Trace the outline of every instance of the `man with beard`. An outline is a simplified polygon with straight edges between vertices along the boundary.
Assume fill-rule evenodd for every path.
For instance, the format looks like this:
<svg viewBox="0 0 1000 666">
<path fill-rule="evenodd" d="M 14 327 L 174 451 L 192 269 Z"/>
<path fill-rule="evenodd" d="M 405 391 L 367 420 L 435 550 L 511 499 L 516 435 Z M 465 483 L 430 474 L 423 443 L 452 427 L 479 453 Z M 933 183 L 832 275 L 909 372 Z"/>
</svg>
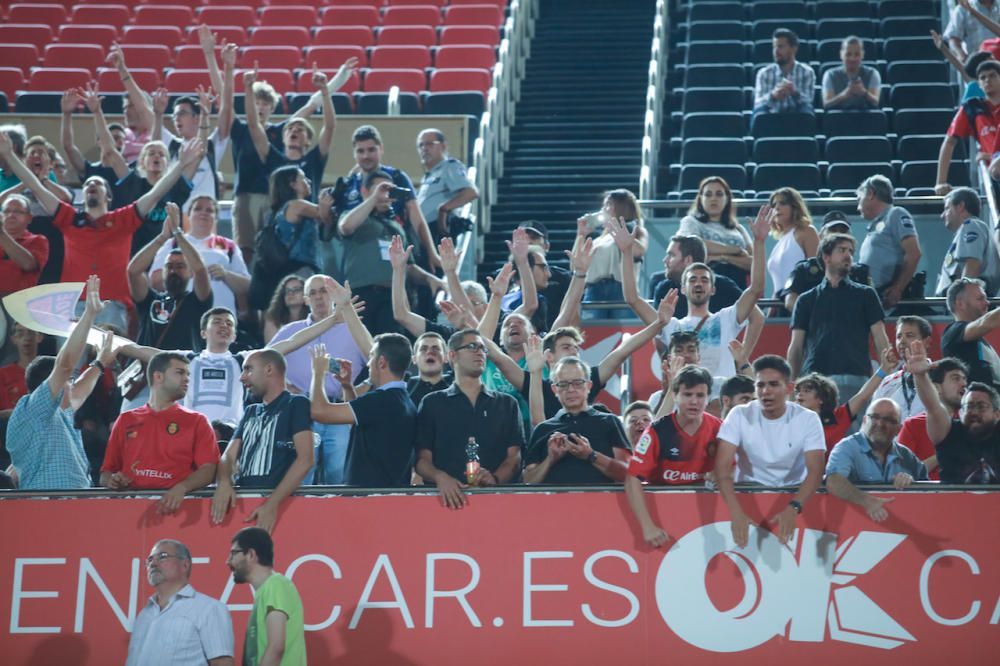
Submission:
<svg viewBox="0 0 1000 666">
<path fill-rule="evenodd" d="M 234 662 L 234 640 L 232 622 L 228 609 L 218 600 L 196 591 L 189 582 L 192 566 L 191 553 L 184 543 L 170 539 L 162 539 L 155 544 L 146 560 L 147 580 L 156 590 L 136 618 L 130 638 L 126 666 L 142 666 L 146 664 L 199 664 L 206 663 L 210 666 L 232 666 Z M 170 658 L 164 661 L 165 654 Z"/>
<path fill-rule="evenodd" d="M 1000 325 L 1000 308 L 991 310 L 982 280 L 962 277 L 955 280 L 948 288 L 946 299 L 948 309 L 954 319 L 945 329 L 942 335 L 942 355 L 955 357 L 963 361 L 968 367 L 968 378 L 970 382 L 981 382 L 989 384 L 995 388 L 1000 387 L 1000 356 L 986 337 Z"/>
<path fill-rule="evenodd" d="M 941 401 L 951 413 L 953 418 L 957 418 L 968 381 L 968 368 L 961 360 L 948 356 L 933 364 L 928 374 L 933 385 Z M 934 445 L 927 434 L 927 413 L 923 412 L 905 420 L 896 440 L 914 452 L 927 468 L 930 480 L 940 481 L 940 471 Z"/>
<path fill-rule="evenodd" d="M 650 283 L 652 305 L 655 309 L 671 288 L 682 292 L 682 277 L 686 268 L 693 263 L 706 264 L 707 250 L 704 240 L 697 236 L 691 235 L 675 234 L 670 240 L 663 258 L 664 272 L 652 275 Z M 712 311 L 719 311 L 736 303 L 743 291 L 732 278 L 715 274 L 715 290 L 710 299 L 708 308 Z M 680 294 L 675 312 L 679 319 L 688 316 L 688 307 L 686 295 Z M 638 290 L 627 289 L 625 298 L 634 310 L 642 307 L 639 303 Z"/>
<path fill-rule="evenodd" d="M 233 574 L 233 581 L 238 584 L 248 583 L 254 588 L 254 604 L 248 624 L 243 653 L 243 663 L 255 666 L 262 665 L 303 666 L 307 664 L 303 608 L 300 596 L 291 580 L 285 576 L 274 571 L 274 546 L 269 533 L 261 528 L 248 527 L 241 530 L 233 537 L 227 563 Z"/>
<path fill-rule="evenodd" d="M 942 484 L 996 484 L 1000 479 L 1000 436 L 996 423 L 1000 420 L 1000 395 L 990 384 L 971 382 L 962 398 L 958 419 L 953 420 L 952 415 L 936 394 L 929 376 L 931 365 L 921 342 L 914 342 L 908 354 L 907 368 L 915 377 L 918 394 L 927 408 L 927 434 L 935 446 Z"/>
<path fill-rule="evenodd" d="M 433 332 L 426 332 L 417 338 L 413 345 L 413 355 L 415 359 L 418 375 L 407 380 L 407 390 L 414 404 L 418 407 L 423 397 L 430 393 L 448 388 L 452 383 L 455 377 L 450 373 L 445 373 L 445 352 L 446 342 L 440 334 Z"/>
<path fill-rule="evenodd" d="M 826 483 L 828 490 L 838 497 L 862 507 L 873 521 L 882 522 L 889 516 L 885 506 L 894 498 L 878 498 L 857 488 L 855 484 L 892 484 L 898 491 L 906 488 L 915 480 L 927 480 L 927 469 L 913 452 L 903 445 L 895 443 L 894 439 L 900 428 L 900 410 L 897 404 L 888 398 L 873 400 L 866 413 L 861 431 L 841 440 L 833 449 L 826 467 Z"/>
<path fill-rule="evenodd" d="M 754 115 L 766 113 L 781 113 L 794 112 L 813 113 L 813 92 L 815 84 L 815 73 L 810 66 L 797 62 L 796 57 L 800 40 L 794 31 L 784 28 L 779 28 L 772 34 L 773 56 L 774 62 L 759 70 L 756 75 L 753 111 Z"/>
<path fill-rule="evenodd" d="M 178 352 L 160 352 L 151 359 L 147 368 L 148 382 L 151 388 L 149 402 L 145 406 L 122 413 L 113 426 L 101 471 L 100 484 L 113 490 L 140 489 L 168 489 L 157 505 L 159 513 L 173 513 L 179 508 L 186 494 L 210 484 L 215 477 L 219 456 L 217 442 L 210 424 L 204 415 L 186 409 L 179 404 L 187 393 L 189 378 L 189 363 L 185 354 Z"/>
<path fill-rule="evenodd" d="M 219 524 L 236 502 L 235 485 L 245 488 L 272 489 L 270 496 L 247 516 L 247 521 L 256 520 L 258 526 L 269 532 L 273 529 L 280 504 L 298 488 L 313 465 L 313 437 L 309 398 L 301 395 L 293 395 L 285 389 L 286 366 L 284 357 L 274 349 L 265 348 L 251 353 L 244 362 L 241 382 L 261 403 L 251 405 L 247 408 L 220 461 L 211 512 L 213 524 Z"/>
</svg>

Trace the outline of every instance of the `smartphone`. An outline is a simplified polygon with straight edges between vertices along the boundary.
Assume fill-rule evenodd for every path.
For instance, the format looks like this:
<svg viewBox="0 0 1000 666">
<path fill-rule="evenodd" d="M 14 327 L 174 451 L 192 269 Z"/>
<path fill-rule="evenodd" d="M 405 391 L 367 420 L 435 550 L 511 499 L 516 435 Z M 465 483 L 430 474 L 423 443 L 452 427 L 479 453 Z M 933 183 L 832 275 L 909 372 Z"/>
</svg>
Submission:
<svg viewBox="0 0 1000 666">
<path fill-rule="evenodd" d="M 334 358 L 329 358 L 329 365 L 328 369 L 329 373 L 336 375 L 340 373 L 341 367 L 340 361 Z"/>
<path fill-rule="evenodd" d="M 412 189 L 395 186 L 392 186 L 389 190 L 388 197 L 393 200 L 409 200 L 413 195 Z"/>
</svg>

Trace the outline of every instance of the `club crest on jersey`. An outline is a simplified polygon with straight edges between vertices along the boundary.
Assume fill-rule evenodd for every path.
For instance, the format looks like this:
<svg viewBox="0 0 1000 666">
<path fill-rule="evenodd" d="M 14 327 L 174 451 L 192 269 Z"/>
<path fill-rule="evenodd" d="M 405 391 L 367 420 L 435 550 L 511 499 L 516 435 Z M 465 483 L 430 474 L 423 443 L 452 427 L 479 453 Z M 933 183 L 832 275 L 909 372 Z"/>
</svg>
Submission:
<svg viewBox="0 0 1000 666">
<path fill-rule="evenodd" d="M 170 435 L 175 435 L 179 430 L 179 425 L 175 422 L 170 422 L 166 428 L 166 432 Z"/>
<path fill-rule="evenodd" d="M 642 454 L 646 453 L 651 443 L 652 439 L 650 433 L 644 433 L 640 438 L 636 445 L 636 453 Z"/>
</svg>

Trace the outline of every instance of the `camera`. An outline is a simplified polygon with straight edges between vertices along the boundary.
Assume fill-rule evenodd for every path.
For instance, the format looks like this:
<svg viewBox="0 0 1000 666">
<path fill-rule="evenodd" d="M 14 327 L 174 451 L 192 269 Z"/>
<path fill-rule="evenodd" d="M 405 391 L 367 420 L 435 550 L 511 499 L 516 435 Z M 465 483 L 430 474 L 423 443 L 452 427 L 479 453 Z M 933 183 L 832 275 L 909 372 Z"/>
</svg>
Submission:
<svg viewBox="0 0 1000 666">
<path fill-rule="evenodd" d="M 335 375 L 339 374 L 341 369 L 341 365 L 339 360 L 334 358 L 330 358 L 329 361 L 328 372 Z"/>
<path fill-rule="evenodd" d="M 413 198 L 413 194 L 412 189 L 395 186 L 389 187 L 388 195 L 391 200 L 398 200 L 407 201 Z"/>
<path fill-rule="evenodd" d="M 597 231 L 598 229 L 602 228 L 607 220 L 607 215 L 602 211 L 598 211 L 586 214 L 582 217 L 586 220 L 588 230 L 591 232 Z"/>
</svg>

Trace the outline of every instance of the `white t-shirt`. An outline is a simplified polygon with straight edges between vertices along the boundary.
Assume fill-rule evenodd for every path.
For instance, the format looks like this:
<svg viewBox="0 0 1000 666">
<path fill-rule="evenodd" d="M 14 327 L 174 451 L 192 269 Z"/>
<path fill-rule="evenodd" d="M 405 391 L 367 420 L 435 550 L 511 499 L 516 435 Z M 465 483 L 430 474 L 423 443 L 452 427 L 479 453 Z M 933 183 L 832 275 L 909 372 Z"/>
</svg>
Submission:
<svg viewBox="0 0 1000 666">
<path fill-rule="evenodd" d="M 207 153 L 198 165 L 197 170 L 193 179 L 191 192 L 188 199 L 181 208 L 186 211 L 189 203 L 197 196 L 210 196 L 216 199 L 215 175 L 212 170 Z M 217 126 L 209 135 L 207 140 L 213 143 L 214 160 L 216 170 L 218 170 L 229 142 L 228 138 L 220 138 Z M 181 141 L 180 137 L 176 136 L 164 127 L 161 134 L 161 140 L 169 147 L 172 141 Z M 182 142 L 186 144 L 187 140 Z"/>
<path fill-rule="evenodd" d="M 705 368 L 715 377 L 731 377 L 736 374 L 735 362 L 729 350 L 728 345 L 746 325 L 746 320 L 737 324 L 737 307 L 735 304 L 710 315 L 698 332 L 701 366 Z M 670 338 L 673 333 L 681 331 L 693 331 L 701 322 L 701 317 L 690 315 L 680 320 L 673 318 L 660 334 L 665 345 L 669 345 Z"/>
<path fill-rule="evenodd" d="M 241 421 L 244 409 L 244 392 L 240 377 L 242 370 L 242 357 L 238 357 L 231 352 L 215 353 L 205 350 L 191 359 L 190 370 L 190 386 L 183 402 L 184 407 L 204 414 L 210 421 L 219 420 L 237 424 Z"/>
<path fill-rule="evenodd" d="M 196 238 L 190 234 L 184 234 L 187 239 L 199 253 L 206 268 L 212 265 L 222 265 L 225 269 L 242 276 L 249 278 L 250 274 L 243 259 L 241 251 L 230 242 L 225 244 L 232 245 L 232 251 L 213 241 L 217 236 L 213 235 L 203 239 Z M 209 278 L 213 294 L 213 307 L 225 307 L 231 310 L 234 314 L 238 314 L 235 294 L 225 281 L 221 279 Z M 149 271 L 150 276 L 163 269 L 168 255 L 177 246 L 172 238 L 158 250 Z M 193 290 L 193 279 L 188 286 L 188 290 Z"/>
<path fill-rule="evenodd" d="M 823 427 L 818 414 L 789 401 L 783 416 L 773 420 L 765 418 L 761 412 L 760 404 L 756 400 L 733 408 L 724 421 L 717 437 L 738 447 L 736 483 L 758 483 L 770 487 L 797 486 L 805 480 L 807 473 L 804 454 L 809 451 L 826 451 Z"/>
</svg>

